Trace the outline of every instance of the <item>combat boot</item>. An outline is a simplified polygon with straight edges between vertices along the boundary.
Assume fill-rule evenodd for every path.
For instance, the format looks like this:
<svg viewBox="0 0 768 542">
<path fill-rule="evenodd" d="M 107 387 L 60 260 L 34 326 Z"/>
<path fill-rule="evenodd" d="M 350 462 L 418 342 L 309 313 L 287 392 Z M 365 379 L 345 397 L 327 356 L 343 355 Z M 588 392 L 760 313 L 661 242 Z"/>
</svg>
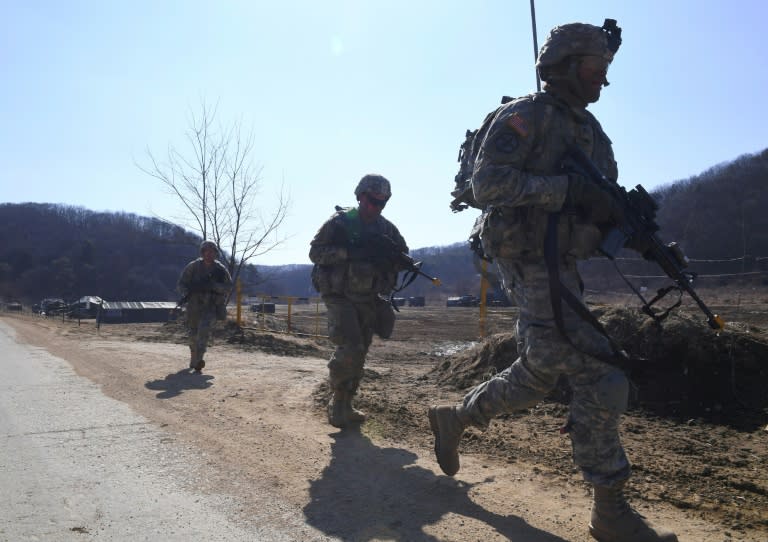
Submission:
<svg viewBox="0 0 768 542">
<path fill-rule="evenodd" d="M 344 401 L 344 415 L 348 423 L 360 424 L 366 421 L 366 417 L 365 413 L 359 410 L 354 408 L 352 404 L 352 395 L 350 395 L 349 398 Z"/>
<path fill-rule="evenodd" d="M 447 475 L 452 476 L 460 470 L 458 447 L 461 437 L 465 429 L 469 424 L 469 418 L 462 405 L 457 406 L 434 406 L 429 409 L 428 414 L 431 429 L 436 438 L 434 448 L 438 463 L 442 471 Z"/>
<path fill-rule="evenodd" d="M 591 536 L 600 542 L 678 542 L 677 535 L 665 529 L 654 527 L 648 520 L 633 509 L 626 500 L 623 491 L 624 482 L 613 487 L 594 486 L 594 499 L 589 528 Z"/>
<path fill-rule="evenodd" d="M 328 405 L 328 420 L 330 425 L 339 428 L 344 428 L 347 424 L 346 408 L 347 404 L 346 397 L 346 391 L 337 389 L 338 390 L 334 390 L 333 395 Z"/>
</svg>

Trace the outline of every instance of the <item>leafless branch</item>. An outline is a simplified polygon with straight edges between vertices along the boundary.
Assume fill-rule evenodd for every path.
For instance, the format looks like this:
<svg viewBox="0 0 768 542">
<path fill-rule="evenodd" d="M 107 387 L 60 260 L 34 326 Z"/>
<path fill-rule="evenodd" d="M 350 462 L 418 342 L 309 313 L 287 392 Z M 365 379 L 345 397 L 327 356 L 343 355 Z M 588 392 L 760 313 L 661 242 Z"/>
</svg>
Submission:
<svg viewBox="0 0 768 542">
<path fill-rule="evenodd" d="M 203 102 L 198 114 L 190 113 L 185 139 L 188 148 L 185 152 L 171 145 L 167 151 L 167 162 L 161 163 L 151 151 L 147 150 L 149 166 L 137 165 L 143 172 L 160 181 L 181 203 L 188 215 L 182 223 L 205 238 L 214 240 L 224 252 L 227 265 L 234 278 L 240 275 L 243 267 L 259 256 L 273 250 L 286 240 L 278 234 L 286 218 L 290 204 L 283 179 L 276 201 L 266 212 L 258 206 L 258 197 L 262 182 L 262 168 L 254 162 L 255 142 L 253 130 L 244 133 L 241 121 L 235 121 L 227 127 L 215 127 L 217 106 L 210 108 Z"/>
</svg>

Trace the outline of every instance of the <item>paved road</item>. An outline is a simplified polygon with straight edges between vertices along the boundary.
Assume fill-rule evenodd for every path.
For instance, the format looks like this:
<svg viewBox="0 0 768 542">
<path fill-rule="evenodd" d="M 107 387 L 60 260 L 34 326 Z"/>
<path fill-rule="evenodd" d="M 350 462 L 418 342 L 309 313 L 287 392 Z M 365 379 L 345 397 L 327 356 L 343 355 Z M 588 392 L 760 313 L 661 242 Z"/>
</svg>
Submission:
<svg viewBox="0 0 768 542">
<path fill-rule="evenodd" d="M 264 518 L 238 519 L 239 502 L 228 495 L 208 495 L 195 491 L 195 480 L 204 475 L 195 463 L 195 450 L 185 449 L 169 435 L 132 411 L 124 404 L 104 396 L 93 383 L 76 375 L 67 363 L 41 349 L 17 343 L 11 328 L 0 321 L 0 540 L 4 542 L 35 541 L 167 541 L 279 541 L 298 540 L 290 531 L 301 518 L 286 519 L 287 512 L 278 502 L 265 503 Z M 283 518 L 275 522 L 275 513 Z"/>
</svg>

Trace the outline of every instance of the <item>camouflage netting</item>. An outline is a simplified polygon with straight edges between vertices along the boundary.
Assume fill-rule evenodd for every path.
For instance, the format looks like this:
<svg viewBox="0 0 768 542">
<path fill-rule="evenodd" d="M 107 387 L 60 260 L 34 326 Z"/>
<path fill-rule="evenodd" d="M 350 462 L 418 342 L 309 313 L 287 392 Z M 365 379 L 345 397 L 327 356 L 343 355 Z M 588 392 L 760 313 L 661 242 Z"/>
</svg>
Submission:
<svg viewBox="0 0 768 542">
<path fill-rule="evenodd" d="M 729 323 L 724 331 L 717 333 L 708 328 L 700 315 L 680 311 L 673 314 L 660 326 L 634 308 L 592 307 L 594 311 L 611 336 L 634 359 L 628 374 L 636 388 L 632 398 L 632 405 L 660 415 L 719 417 L 739 412 L 743 422 L 748 423 L 743 413 L 751 412 L 763 418 L 768 404 L 768 345 L 765 341 L 766 331 L 737 323 Z M 517 349 L 515 333 L 493 335 L 479 345 L 450 357 L 434 369 L 441 383 L 459 389 L 466 389 L 501 371 L 517 358 Z M 567 384 L 563 381 L 549 398 L 568 402 Z"/>
</svg>

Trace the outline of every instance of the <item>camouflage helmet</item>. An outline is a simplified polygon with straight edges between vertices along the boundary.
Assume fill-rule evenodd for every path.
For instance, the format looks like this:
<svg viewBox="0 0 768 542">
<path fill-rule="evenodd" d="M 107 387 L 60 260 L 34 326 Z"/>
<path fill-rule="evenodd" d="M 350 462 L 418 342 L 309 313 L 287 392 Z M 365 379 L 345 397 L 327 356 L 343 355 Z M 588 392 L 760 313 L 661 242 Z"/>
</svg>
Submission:
<svg viewBox="0 0 768 542">
<path fill-rule="evenodd" d="M 200 244 L 199 251 L 201 254 L 207 248 L 209 248 L 215 251 L 217 255 L 219 254 L 219 250 L 217 244 L 214 242 L 210 240 L 205 240 Z"/>
<path fill-rule="evenodd" d="M 611 62 L 621 43 L 621 29 L 616 26 L 616 20 L 606 19 L 602 27 L 581 23 L 571 23 L 557 26 L 551 30 L 538 55 L 536 66 L 540 73 L 542 68 L 556 65 L 568 57 L 589 55 L 600 56 Z"/>
<path fill-rule="evenodd" d="M 390 182 L 383 176 L 376 174 L 366 174 L 359 182 L 354 192 L 357 198 L 364 193 L 370 193 L 386 197 L 387 199 L 391 197 L 391 189 Z"/>
</svg>

